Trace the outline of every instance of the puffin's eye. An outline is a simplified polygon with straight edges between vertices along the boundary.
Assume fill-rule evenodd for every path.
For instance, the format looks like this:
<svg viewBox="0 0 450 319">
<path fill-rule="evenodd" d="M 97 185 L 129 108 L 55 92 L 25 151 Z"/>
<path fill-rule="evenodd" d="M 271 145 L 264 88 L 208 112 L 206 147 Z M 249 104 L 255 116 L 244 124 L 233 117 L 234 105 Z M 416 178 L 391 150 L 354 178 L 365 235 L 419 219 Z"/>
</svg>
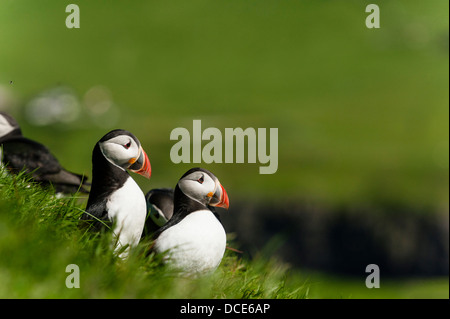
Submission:
<svg viewBox="0 0 450 319">
<path fill-rule="evenodd" d="M 126 144 L 124 146 L 125 149 L 129 149 L 131 145 L 131 141 Z"/>
<path fill-rule="evenodd" d="M 203 184 L 204 180 L 203 174 L 197 181 L 201 184 Z"/>
</svg>

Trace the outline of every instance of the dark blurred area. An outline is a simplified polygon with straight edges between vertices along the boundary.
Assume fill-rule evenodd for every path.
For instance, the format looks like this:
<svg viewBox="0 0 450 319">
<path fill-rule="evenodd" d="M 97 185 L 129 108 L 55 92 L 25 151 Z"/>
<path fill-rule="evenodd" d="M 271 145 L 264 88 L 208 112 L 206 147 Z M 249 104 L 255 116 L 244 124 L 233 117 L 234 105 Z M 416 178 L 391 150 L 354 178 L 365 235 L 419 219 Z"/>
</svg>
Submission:
<svg viewBox="0 0 450 319">
<path fill-rule="evenodd" d="M 383 275 L 389 277 L 430 276 L 447 276 L 449 272 L 449 214 L 434 214 L 411 207 L 399 207 L 395 205 L 330 208 L 312 204 L 304 204 L 291 202 L 281 205 L 277 203 L 256 205 L 250 203 L 240 202 L 235 204 L 228 213 L 220 214 L 227 230 L 236 234 L 240 249 L 249 255 L 265 254 L 278 257 L 297 267 L 316 269 L 333 273 L 355 276 L 362 276 L 368 264 L 378 264 Z"/>
</svg>

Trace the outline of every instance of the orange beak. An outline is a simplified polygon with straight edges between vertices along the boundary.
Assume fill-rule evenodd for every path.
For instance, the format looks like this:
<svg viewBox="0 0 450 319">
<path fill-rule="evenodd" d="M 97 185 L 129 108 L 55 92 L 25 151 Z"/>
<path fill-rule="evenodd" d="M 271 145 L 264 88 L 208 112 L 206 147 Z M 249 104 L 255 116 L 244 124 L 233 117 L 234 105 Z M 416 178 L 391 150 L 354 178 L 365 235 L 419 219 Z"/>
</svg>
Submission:
<svg viewBox="0 0 450 319">
<path fill-rule="evenodd" d="M 140 154 L 138 159 L 134 161 L 130 167 L 128 168 L 133 172 L 139 174 L 149 179 L 150 179 L 151 175 L 151 166 L 150 161 L 145 151 L 144 151 L 141 146 L 140 150 Z"/>
<path fill-rule="evenodd" d="M 219 184 L 216 188 L 216 190 L 210 201 L 209 205 L 212 206 L 217 207 L 221 207 L 227 209 L 229 208 L 229 199 L 227 193 L 221 184 L 219 182 Z"/>
</svg>

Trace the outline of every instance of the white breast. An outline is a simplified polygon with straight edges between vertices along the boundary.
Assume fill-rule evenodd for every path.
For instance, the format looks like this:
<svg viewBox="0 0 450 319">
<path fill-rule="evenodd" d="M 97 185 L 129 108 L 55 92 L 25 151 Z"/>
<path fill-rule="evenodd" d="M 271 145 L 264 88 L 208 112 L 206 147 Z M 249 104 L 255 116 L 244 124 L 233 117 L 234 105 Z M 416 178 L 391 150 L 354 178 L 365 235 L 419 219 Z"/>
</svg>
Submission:
<svg viewBox="0 0 450 319">
<path fill-rule="evenodd" d="M 168 251 L 168 260 L 170 264 L 186 273 L 194 273 L 203 272 L 216 269 L 222 260 L 226 246 L 226 234 L 224 228 L 210 210 L 200 210 L 187 215 L 182 221 L 161 233 L 155 244 L 156 250 L 161 253 Z"/>
<path fill-rule="evenodd" d="M 114 192 L 110 197 L 106 205 L 108 210 L 108 215 L 113 224 L 113 231 L 118 240 L 116 251 L 127 245 L 132 247 L 137 245 L 141 237 L 145 222 L 146 214 L 146 204 L 144 194 L 134 180 L 130 177 L 121 188 Z M 128 247 L 127 250 L 119 257 L 126 257 L 128 254 Z"/>
</svg>

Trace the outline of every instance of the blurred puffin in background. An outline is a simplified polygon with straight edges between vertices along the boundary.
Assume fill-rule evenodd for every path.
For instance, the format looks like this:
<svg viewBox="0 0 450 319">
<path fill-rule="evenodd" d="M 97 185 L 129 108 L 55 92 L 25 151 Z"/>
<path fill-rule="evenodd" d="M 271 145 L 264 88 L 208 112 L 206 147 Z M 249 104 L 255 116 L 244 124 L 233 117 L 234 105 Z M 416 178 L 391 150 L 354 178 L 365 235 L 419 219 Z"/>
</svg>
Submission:
<svg viewBox="0 0 450 319">
<path fill-rule="evenodd" d="M 140 188 L 127 171 L 128 169 L 147 178 L 151 178 L 151 164 L 137 137 L 128 131 L 119 129 L 108 133 L 97 142 L 94 148 L 92 158 L 92 184 L 85 214 L 81 216 L 81 221 L 90 221 L 96 230 L 100 230 L 105 223 L 111 225 L 116 242 L 115 251 L 119 253 L 119 257 L 124 258 L 128 256 L 129 248 L 137 245 L 141 237 L 147 213 L 145 197 Z"/>
<path fill-rule="evenodd" d="M 190 274 L 197 274 L 215 270 L 222 260 L 226 246 L 226 233 L 213 207 L 229 208 L 229 199 L 227 193 L 215 175 L 206 169 L 198 168 L 192 168 L 183 175 L 178 182 L 173 193 L 173 216 L 160 228 L 153 235 L 154 243 L 152 249 L 159 253 L 168 253 L 166 262 L 185 273 Z M 168 201 L 167 195 L 164 200 Z"/>
<path fill-rule="evenodd" d="M 162 188 L 158 189 L 152 189 L 145 195 L 147 208 L 147 216 L 144 229 L 142 236 L 146 237 L 150 236 L 161 227 L 165 225 L 171 218 L 173 214 L 174 202 L 174 190 L 169 188 Z"/>
<path fill-rule="evenodd" d="M 87 177 L 83 175 L 70 172 L 64 169 L 54 155 L 43 145 L 30 139 L 24 137 L 18 123 L 13 117 L 6 113 L 0 111 L 0 160 L 8 169 L 12 173 L 16 174 L 24 170 L 31 175 L 34 180 L 42 185 L 52 185 L 56 193 L 74 193 L 78 191 L 84 193 L 90 192 L 84 187 L 90 185 L 87 182 Z"/>
</svg>

